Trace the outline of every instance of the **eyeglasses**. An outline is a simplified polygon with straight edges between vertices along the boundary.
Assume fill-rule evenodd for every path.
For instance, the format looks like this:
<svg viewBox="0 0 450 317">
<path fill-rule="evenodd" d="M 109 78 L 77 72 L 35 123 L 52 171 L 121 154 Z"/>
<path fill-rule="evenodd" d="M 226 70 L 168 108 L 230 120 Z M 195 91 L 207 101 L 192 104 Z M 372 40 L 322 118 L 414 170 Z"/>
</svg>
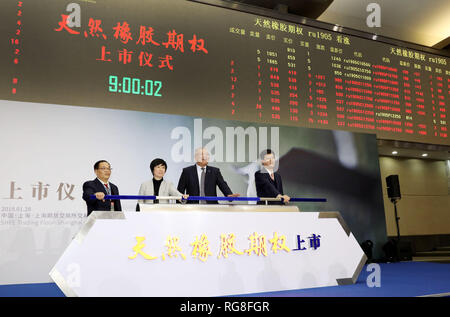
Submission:
<svg viewBox="0 0 450 317">
<path fill-rule="evenodd" d="M 101 167 L 103 168 L 98 168 L 99 170 L 108 171 L 112 171 L 113 169 L 114 168 L 109 168 Z"/>
</svg>

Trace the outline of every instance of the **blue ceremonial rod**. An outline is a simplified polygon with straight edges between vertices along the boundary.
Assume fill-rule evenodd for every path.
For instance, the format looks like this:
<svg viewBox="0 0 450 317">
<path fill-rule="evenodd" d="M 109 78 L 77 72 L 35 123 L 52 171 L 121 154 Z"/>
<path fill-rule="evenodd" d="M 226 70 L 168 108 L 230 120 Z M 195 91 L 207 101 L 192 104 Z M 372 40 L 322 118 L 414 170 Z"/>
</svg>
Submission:
<svg viewBox="0 0 450 317">
<path fill-rule="evenodd" d="M 140 196 L 122 195 L 105 195 L 104 199 L 111 199 L 115 200 L 119 199 L 132 200 L 153 200 L 157 199 L 156 196 Z M 92 199 L 96 199 L 96 197 L 95 195 L 91 195 L 90 198 Z"/>
<path fill-rule="evenodd" d="M 182 199 L 185 200 L 194 200 L 217 201 L 258 201 L 262 200 L 258 197 L 224 197 L 206 196 L 189 196 L 188 199 Z"/>
<path fill-rule="evenodd" d="M 199 201 L 197 200 L 214 201 L 267 201 L 265 200 L 274 201 L 283 201 L 283 198 L 279 199 L 275 198 L 246 197 L 226 197 L 204 196 L 190 196 L 186 199 L 179 197 L 170 197 L 173 199 L 192 200 Z M 129 195 L 105 195 L 104 199 L 109 199 L 132 200 L 155 200 L 159 198 L 156 196 L 147 196 L 137 195 L 133 196 Z M 290 202 L 325 202 L 328 200 L 325 198 L 290 198 Z M 90 198 L 92 199 L 96 199 L 95 195 L 91 195 Z"/>
<path fill-rule="evenodd" d="M 193 200 L 217 201 L 260 201 L 260 197 L 232 197 L 198 196 L 190 196 L 186 199 L 181 197 L 173 196 L 172 199 Z M 104 199 L 108 199 L 133 200 L 151 200 L 162 199 L 155 196 L 140 196 L 120 195 L 105 195 Z M 91 195 L 90 198 L 92 199 L 96 199 L 95 195 Z M 164 197 L 165 199 L 170 197 Z"/>
</svg>

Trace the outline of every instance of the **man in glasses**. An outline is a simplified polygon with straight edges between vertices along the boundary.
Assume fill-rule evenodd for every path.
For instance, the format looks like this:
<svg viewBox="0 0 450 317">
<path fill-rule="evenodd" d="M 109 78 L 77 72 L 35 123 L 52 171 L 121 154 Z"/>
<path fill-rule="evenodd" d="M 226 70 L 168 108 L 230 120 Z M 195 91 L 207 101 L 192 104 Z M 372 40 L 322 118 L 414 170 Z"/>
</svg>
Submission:
<svg viewBox="0 0 450 317">
<path fill-rule="evenodd" d="M 97 178 L 91 181 L 88 181 L 83 184 L 83 198 L 86 202 L 87 206 L 88 217 L 93 210 L 107 211 L 122 211 L 120 200 L 104 199 L 106 195 L 119 195 L 119 191 L 117 186 L 109 182 L 112 168 L 108 162 L 104 160 L 100 160 L 94 164 L 94 171 L 97 177 Z M 95 194 L 95 199 L 90 197 Z"/>
</svg>

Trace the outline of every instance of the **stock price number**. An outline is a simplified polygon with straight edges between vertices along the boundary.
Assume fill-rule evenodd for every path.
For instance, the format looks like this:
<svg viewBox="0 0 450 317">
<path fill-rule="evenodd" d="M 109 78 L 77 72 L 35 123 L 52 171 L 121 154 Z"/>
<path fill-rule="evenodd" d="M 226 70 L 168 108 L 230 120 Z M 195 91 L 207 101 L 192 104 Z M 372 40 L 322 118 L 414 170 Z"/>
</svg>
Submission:
<svg viewBox="0 0 450 317">
<path fill-rule="evenodd" d="M 124 77 L 120 79 L 116 76 L 111 75 L 109 78 L 109 83 L 108 90 L 109 92 L 148 96 L 158 97 L 162 97 L 162 81 L 146 80 L 142 80 L 138 78 Z"/>
</svg>

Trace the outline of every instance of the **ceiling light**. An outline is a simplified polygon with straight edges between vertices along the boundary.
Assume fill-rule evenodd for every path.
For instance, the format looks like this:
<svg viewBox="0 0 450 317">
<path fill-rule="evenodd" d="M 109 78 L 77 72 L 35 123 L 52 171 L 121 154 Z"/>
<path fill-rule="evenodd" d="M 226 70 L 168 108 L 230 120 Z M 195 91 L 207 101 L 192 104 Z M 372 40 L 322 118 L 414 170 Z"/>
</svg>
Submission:
<svg viewBox="0 0 450 317">
<path fill-rule="evenodd" d="M 427 157 L 429 155 L 427 153 L 423 153 L 422 156 L 423 157 Z"/>
<path fill-rule="evenodd" d="M 395 155 L 399 153 L 397 151 L 393 151 L 392 154 Z"/>
</svg>

